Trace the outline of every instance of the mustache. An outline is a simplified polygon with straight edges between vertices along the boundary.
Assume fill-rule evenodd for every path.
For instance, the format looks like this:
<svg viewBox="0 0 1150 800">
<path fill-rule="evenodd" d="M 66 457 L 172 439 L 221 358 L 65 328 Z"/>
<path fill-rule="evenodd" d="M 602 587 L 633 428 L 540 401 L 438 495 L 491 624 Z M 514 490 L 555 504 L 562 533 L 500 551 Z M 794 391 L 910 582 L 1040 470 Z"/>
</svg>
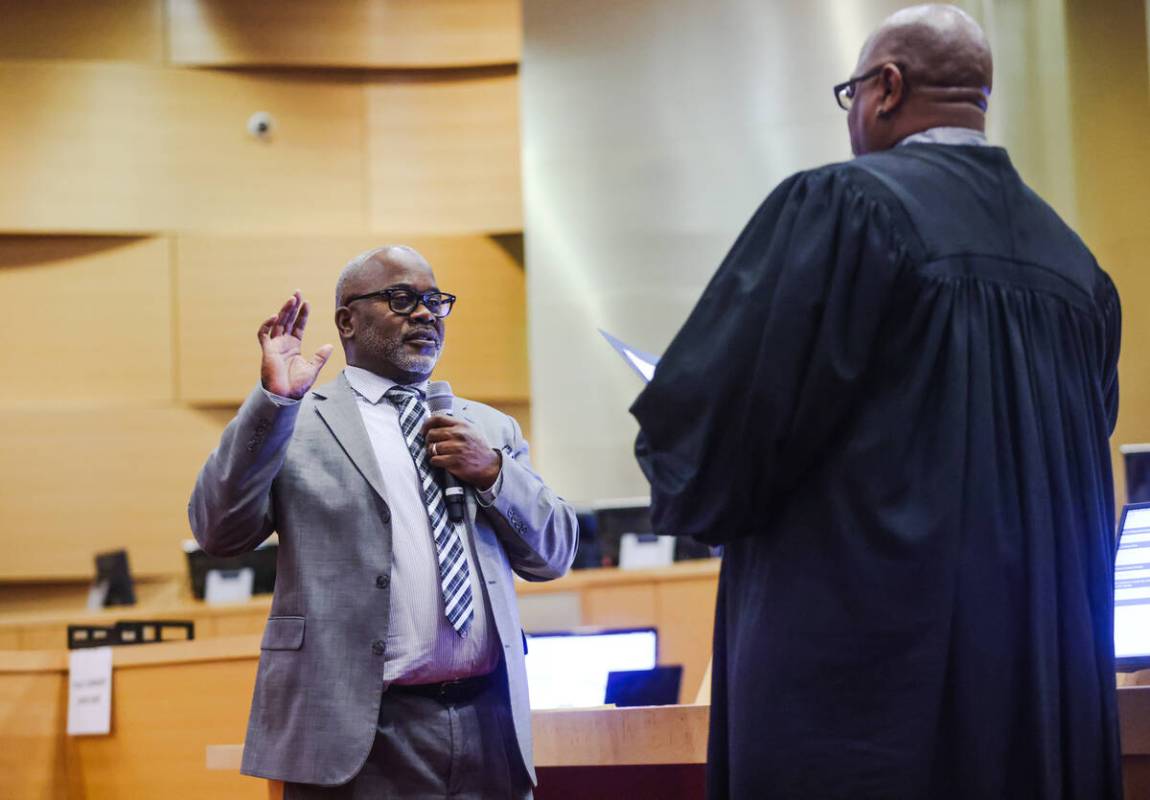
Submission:
<svg viewBox="0 0 1150 800">
<path fill-rule="evenodd" d="M 441 337 L 437 328 L 431 325 L 420 325 L 416 326 L 411 326 L 410 330 L 403 335 L 404 340 L 409 340 L 415 338 L 429 338 L 434 340 L 438 343 L 441 342 Z"/>
</svg>

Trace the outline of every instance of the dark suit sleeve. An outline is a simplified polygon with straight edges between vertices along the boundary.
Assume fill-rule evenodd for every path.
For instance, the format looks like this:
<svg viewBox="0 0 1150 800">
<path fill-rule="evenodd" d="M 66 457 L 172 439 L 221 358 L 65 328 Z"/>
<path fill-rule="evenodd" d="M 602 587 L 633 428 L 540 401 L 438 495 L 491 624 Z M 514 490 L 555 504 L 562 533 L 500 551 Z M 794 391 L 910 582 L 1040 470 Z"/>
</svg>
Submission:
<svg viewBox="0 0 1150 800">
<path fill-rule="evenodd" d="M 299 410 L 300 403 L 284 406 L 276 405 L 257 385 L 224 431 L 219 446 L 210 456 L 199 474 L 189 504 L 189 520 L 196 540 L 207 553 L 216 556 L 230 556 L 253 550 L 275 529 L 271 498 L 271 486 L 283 463 Z"/>
<path fill-rule="evenodd" d="M 906 253 L 892 218 L 893 202 L 873 190 L 855 170 L 838 166 L 795 176 L 772 192 L 745 228 L 659 364 L 653 379 L 630 409 L 640 424 L 635 454 L 651 485 L 653 522 L 660 533 L 690 535 L 712 544 L 751 534 L 774 501 L 802 478 L 803 472 L 833 444 L 834 433 L 849 413 Z"/>
</svg>

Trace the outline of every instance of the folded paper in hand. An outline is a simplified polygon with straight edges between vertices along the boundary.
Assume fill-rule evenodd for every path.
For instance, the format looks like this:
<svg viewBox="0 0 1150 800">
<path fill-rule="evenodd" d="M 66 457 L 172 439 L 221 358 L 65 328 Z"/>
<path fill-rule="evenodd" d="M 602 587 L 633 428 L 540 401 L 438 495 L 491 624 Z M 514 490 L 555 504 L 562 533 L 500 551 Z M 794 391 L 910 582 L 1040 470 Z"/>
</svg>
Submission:
<svg viewBox="0 0 1150 800">
<path fill-rule="evenodd" d="M 628 364 L 648 383 L 653 377 L 659 358 L 635 349 L 629 346 L 605 331 L 599 329 L 600 333 Z"/>
</svg>

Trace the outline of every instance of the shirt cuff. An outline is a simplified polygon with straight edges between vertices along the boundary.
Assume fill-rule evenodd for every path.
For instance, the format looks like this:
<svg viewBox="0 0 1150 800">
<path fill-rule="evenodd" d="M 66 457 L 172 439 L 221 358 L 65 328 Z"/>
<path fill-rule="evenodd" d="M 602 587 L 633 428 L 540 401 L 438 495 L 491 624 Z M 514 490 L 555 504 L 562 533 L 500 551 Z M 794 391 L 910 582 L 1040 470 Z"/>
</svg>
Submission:
<svg viewBox="0 0 1150 800">
<path fill-rule="evenodd" d="M 502 467 L 494 483 L 487 489 L 477 489 L 476 493 L 479 505 L 486 508 L 494 505 L 501 490 L 503 480 Z"/>
<path fill-rule="evenodd" d="M 277 395 L 265 389 L 261 385 L 261 389 L 266 397 L 277 406 L 283 407 L 296 405 L 300 400 L 285 397 Z"/>
</svg>

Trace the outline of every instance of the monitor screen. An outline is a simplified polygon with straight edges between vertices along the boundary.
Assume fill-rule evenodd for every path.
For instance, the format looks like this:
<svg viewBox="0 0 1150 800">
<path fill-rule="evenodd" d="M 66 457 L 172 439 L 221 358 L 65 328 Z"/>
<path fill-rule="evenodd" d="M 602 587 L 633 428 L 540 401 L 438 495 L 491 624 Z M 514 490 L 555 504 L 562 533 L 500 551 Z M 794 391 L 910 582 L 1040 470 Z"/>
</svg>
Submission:
<svg viewBox="0 0 1150 800">
<path fill-rule="evenodd" d="M 1124 458 L 1126 482 L 1126 498 L 1128 503 L 1139 504 L 1150 502 L 1150 444 L 1127 444 L 1121 446 L 1120 450 Z"/>
<path fill-rule="evenodd" d="M 619 562 L 621 536 L 627 533 L 647 534 L 652 531 L 649 499 L 645 498 L 632 498 L 603 501 L 595 504 L 594 511 L 596 526 L 597 540 L 600 546 L 604 565 L 616 566 Z"/>
<path fill-rule="evenodd" d="M 1115 564 L 1115 652 L 1120 668 L 1135 669 L 1150 665 L 1150 503 L 1127 505 L 1123 511 L 1118 549 Z"/>
<path fill-rule="evenodd" d="M 608 674 L 613 671 L 652 669 L 657 664 L 657 634 L 654 628 L 601 630 L 529 634 L 527 638 L 526 668 L 532 709 L 541 709 L 600 706 L 605 703 Z"/>
</svg>

